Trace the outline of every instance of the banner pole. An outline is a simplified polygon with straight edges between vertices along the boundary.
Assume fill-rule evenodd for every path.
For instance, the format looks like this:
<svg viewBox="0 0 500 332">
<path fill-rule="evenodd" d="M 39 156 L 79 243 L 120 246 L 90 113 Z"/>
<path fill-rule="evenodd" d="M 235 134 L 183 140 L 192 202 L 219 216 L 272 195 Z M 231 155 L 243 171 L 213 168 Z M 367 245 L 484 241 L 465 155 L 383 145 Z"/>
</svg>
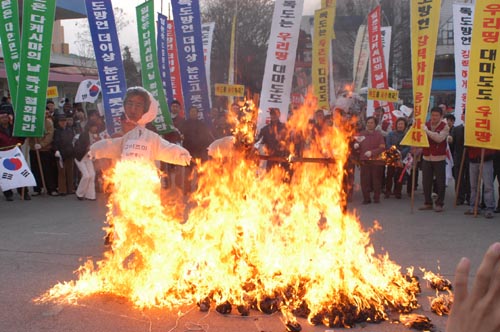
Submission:
<svg viewBox="0 0 500 332">
<path fill-rule="evenodd" d="M 43 190 L 44 193 L 47 193 L 47 189 L 45 179 L 41 161 L 40 153 L 38 149 L 35 149 L 35 151 L 37 158 L 38 165 L 42 182 Z M 38 144 L 38 138 L 35 138 L 35 143 Z"/>
<path fill-rule="evenodd" d="M 463 155 L 462 156 L 459 171 L 457 182 L 455 190 L 455 196 L 454 207 L 456 207 L 461 183 L 462 179 L 463 170 L 465 161 L 465 157 L 467 152 L 467 147 L 464 147 Z"/>
<path fill-rule="evenodd" d="M 479 174 L 477 182 L 477 187 L 475 200 L 474 205 L 474 216 L 477 217 L 478 208 L 479 202 L 479 198 L 481 190 L 482 176 L 483 172 L 484 160 L 485 149 L 483 147 L 481 150 L 481 159 L 479 169 Z"/>
</svg>

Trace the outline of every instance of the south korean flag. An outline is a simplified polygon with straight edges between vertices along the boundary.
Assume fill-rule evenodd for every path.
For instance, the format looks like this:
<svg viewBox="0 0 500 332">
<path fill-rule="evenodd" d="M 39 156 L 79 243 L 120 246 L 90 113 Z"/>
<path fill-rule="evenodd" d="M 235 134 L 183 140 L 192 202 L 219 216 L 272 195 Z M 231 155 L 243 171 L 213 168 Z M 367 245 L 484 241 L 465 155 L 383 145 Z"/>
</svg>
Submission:
<svg viewBox="0 0 500 332">
<path fill-rule="evenodd" d="M 36 186 L 36 181 L 28 166 L 26 161 L 21 151 L 18 147 L 13 148 L 13 149 L 5 151 L 0 151 L 0 187 L 2 191 L 6 191 L 10 189 L 31 186 Z"/>
</svg>

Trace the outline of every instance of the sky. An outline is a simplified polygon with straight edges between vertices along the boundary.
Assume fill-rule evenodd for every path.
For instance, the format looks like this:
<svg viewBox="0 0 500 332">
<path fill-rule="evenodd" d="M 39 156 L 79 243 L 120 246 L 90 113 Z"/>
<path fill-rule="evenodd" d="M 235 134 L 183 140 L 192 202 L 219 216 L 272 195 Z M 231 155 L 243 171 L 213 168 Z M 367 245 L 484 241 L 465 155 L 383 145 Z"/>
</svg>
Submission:
<svg viewBox="0 0 500 332">
<path fill-rule="evenodd" d="M 130 23 L 126 28 L 119 32 L 120 47 L 128 46 L 131 49 L 132 55 L 136 61 L 139 57 L 138 44 L 138 40 L 136 24 L 136 16 L 135 7 L 144 2 L 144 0 L 113 0 L 113 8 L 118 7 L 122 9 Z M 81 23 L 86 21 L 86 17 L 85 19 L 71 20 L 66 20 L 62 21 L 65 33 L 65 42 L 69 44 L 69 51 L 74 54 L 78 54 L 78 47 L 76 46 L 77 34 L 81 29 Z M 316 9 L 319 9 L 321 4 L 321 0 L 304 0 L 304 6 L 303 15 L 312 15 Z M 155 11 L 164 13 L 166 16 L 168 12 L 170 0 L 155 0 Z M 163 4 L 163 11 L 162 8 L 162 2 Z"/>
</svg>

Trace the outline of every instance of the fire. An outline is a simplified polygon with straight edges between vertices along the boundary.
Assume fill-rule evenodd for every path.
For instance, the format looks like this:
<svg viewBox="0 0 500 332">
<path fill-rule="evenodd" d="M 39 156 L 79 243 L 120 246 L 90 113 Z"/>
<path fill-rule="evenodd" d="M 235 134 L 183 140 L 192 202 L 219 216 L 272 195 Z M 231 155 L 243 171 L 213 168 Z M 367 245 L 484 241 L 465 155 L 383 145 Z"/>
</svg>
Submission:
<svg viewBox="0 0 500 332">
<path fill-rule="evenodd" d="M 119 161 L 108 178 L 115 187 L 109 199 L 106 232 L 114 232 L 112 245 L 99 262 L 88 261 L 76 271 L 79 280 L 59 283 L 34 301 L 41 302 L 75 303 L 80 299 L 93 294 L 112 294 L 126 298 L 138 308 L 173 308 L 198 303 L 202 310 L 211 305 L 225 312 L 236 306 L 242 315 L 254 309 L 269 313 L 280 310 L 293 327 L 294 317 L 307 317 L 311 324 L 324 324 L 331 327 L 350 327 L 357 322 L 386 320 L 389 308 L 408 313 L 417 307 L 418 282 L 403 275 L 400 266 L 390 260 L 388 254 L 376 254 L 370 239 L 370 232 L 363 229 L 356 215 L 343 209 L 345 199 L 342 187 L 343 168 L 348 147 L 348 134 L 339 128 L 330 127 L 327 138 L 310 145 L 310 156 L 320 155 L 333 159 L 334 163 L 293 163 L 291 176 L 288 181 L 279 167 L 266 174 L 259 169 L 259 163 L 240 156 L 238 150 L 229 158 L 214 159 L 199 166 L 198 190 L 190 197 L 186 216 L 179 212 L 179 205 L 163 205 L 159 173 L 153 164 L 139 161 Z M 297 118 L 290 120 L 296 133 L 308 134 L 307 119 L 302 114 L 310 110 L 299 110 Z"/>
</svg>

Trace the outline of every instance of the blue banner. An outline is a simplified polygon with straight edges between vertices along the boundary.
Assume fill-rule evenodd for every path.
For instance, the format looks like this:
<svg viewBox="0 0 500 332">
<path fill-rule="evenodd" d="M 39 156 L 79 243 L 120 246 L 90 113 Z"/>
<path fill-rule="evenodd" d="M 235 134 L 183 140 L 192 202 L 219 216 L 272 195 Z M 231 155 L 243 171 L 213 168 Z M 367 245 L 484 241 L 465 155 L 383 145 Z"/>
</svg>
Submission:
<svg viewBox="0 0 500 332">
<path fill-rule="evenodd" d="M 172 85 L 169 65 L 168 60 L 167 37 L 167 17 L 160 13 L 158 13 L 157 30 L 157 47 L 158 61 L 161 79 L 162 79 L 162 83 L 169 106 L 173 99 Z"/>
<path fill-rule="evenodd" d="M 191 106 L 196 106 L 203 115 L 205 122 L 210 123 L 210 105 L 203 51 L 202 33 L 199 0 L 190 1 L 180 0 L 171 0 L 173 14 L 177 47 L 179 58 L 185 108 L 187 112 Z"/>
<path fill-rule="evenodd" d="M 85 0 L 90 31 L 92 39 L 102 92 L 106 126 L 107 132 L 111 135 L 121 131 L 121 116 L 123 112 L 123 100 L 127 89 L 125 75 L 112 6 L 111 0 Z"/>
</svg>

